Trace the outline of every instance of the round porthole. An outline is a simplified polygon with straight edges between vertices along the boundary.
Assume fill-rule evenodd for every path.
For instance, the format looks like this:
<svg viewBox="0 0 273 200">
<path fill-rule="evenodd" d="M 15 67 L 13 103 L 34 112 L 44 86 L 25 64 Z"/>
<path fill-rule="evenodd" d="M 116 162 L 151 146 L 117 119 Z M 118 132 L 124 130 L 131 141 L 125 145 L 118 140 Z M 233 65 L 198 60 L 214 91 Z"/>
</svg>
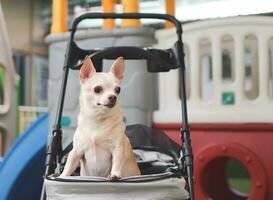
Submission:
<svg viewBox="0 0 273 200">
<path fill-rule="evenodd" d="M 266 192 L 266 178 L 264 170 L 259 160 L 259 158 L 248 149 L 238 144 L 232 143 L 219 143 L 221 144 L 212 145 L 199 151 L 195 156 L 195 177 L 196 199 L 232 200 L 264 199 Z"/>
</svg>

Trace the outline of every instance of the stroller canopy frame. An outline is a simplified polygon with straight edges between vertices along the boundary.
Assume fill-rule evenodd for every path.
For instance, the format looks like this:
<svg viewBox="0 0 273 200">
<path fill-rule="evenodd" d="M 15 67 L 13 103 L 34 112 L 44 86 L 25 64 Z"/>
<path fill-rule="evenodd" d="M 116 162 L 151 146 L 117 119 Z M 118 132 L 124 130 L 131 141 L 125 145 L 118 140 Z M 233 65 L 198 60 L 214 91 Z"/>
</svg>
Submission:
<svg viewBox="0 0 273 200">
<path fill-rule="evenodd" d="M 184 54 L 182 38 L 182 24 L 174 17 L 166 14 L 130 13 L 119 14 L 115 13 L 86 13 L 76 18 L 73 22 L 65 56 L 62 81 L 61 86 L 61 92 L 58 103 L 57 113 L 51 139 L 48 145 L 46 154 L 45 173 L 45 177 L 47 177 L 55 172 L 56 167 L 62 156 L 62 131 L 61 122 L 66 89 L 69 70 L 74 70 L 79 69 L 85 56 L 90 55 L 98 71 L 102 71 L 102 59 L 114 59 L 121 55 L 126 59 L 147 59 L 147 70 L 150 72 L 166 72 L 172 69 L 179 68 L 180 78 L 180 90 L 181 100 L 182 122 L 181 134 L 182 148 L 181 150 L 183 154 L 180 160 L 180 171 L 182 176 L 187 180 L 190 199 L 194 199 L 193 167 L 193 157 L 191 145 L 189 125 L 188 124 L 185 83 L 185 72 Z M 86 19 L 142 19 L 140 18 L 153 19 L 160 19 L 169 21 L 175 25 L 177 36 L 177 41 L 172 48 L 164 50 L 135 47 L 112 47 L 101 49 L 94 49 L 88 50 L 79 48 L 74 39 L 75 33 L 80 22 Z M 43 189 L 42 195 L 42 199 L 46 199 L 46 195 Z"/>
</svg>

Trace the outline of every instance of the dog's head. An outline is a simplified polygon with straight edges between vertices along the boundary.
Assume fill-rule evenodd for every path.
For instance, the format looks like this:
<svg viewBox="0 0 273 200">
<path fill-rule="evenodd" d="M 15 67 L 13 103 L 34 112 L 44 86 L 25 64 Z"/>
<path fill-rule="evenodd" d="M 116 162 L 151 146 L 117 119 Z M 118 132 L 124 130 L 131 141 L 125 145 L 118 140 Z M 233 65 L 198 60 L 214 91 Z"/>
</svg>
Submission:
<svg viewBox="0 0 273 200">
<path fill-rule="evenodd" d="M 117 103 L 120 91 L 120 83 L 123 78 L 124 74 L 124 61 L 122 57 L 117 58 L 111 66 L 111 70 L 107 73 L 97 73 L 93 64 L 89 56 L 86 56 L 83 64 L 80 70 L 80 81 L 81 87 L 80 102 L 84 109 L 88 110 L 95 109 L 106 110 L 111 109 L 115 107 Z"/>
</svg>

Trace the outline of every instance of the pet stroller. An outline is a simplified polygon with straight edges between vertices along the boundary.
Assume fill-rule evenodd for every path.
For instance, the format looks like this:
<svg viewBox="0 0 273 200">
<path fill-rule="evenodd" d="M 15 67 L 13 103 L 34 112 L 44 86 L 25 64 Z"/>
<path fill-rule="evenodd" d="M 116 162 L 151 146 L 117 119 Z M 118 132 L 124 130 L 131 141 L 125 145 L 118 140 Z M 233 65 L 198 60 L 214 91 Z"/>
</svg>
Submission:
<svg viewBox="0 0 273 200">
<path fill-rule="evenodd" d="M 53 129 L 51 139 L 47 148 L 46 167 L 42 199 L 94 199 L 98 200 L 111 199 L 151 199 L 155 200 L 164 199 L 194 199 L 193 170 L 193 158 L 190 141 L 190 135 L 187 117 L 186 99 L 184 69 L 185 71 L 182 37 L 182 25 L 177 19 L 171 16 L 162 14 L 151 14 L 129 13 L 125 14 L 107 13 L 87 13 L 76 18 L 73 22 L 66 52 L 61 89 L 55 125 Z M 147 59 L 147 72 L 168 72 L 169 70 L 179 68 L 181 77 L 180 81 L 181 87 L 182 125 L 181 133 L 182 147 L 181 147 L 171 140 L 161 131 L 150 128 L 143 125 L 131 125 L 126 127 L 126 133 L 130 141 L 137 159 L 138 164 L 141 171 L 142 176 L 123 178 L 116 182 L 111 182 L 104 177 L 79 176 L 59 177 L 56 168 L 61 172 L 66 160 L 67 154 L 72 148 L 72 143 L 63 150 L 62 147 L 62 132 L 61 121 L 69 70 L 79 70 L 86 55 L 90 55 L 97 71 L 102 71 L 102 59 L 114 59 L 122 55 L 125 59 Z M 74 40 L 74 36 L 78 25 L 82 20 L 89 19 L 99 19 L 134 19 L 147 18 L 167 20 L 171 22 L 175 25 L 177 33 L 177 41 L 172 48 L 163 50 L 148 48 L 133 47 L 133 46 L 110 47 L 102 49 L 83 49 L 79 48 Z"/>
</svg>

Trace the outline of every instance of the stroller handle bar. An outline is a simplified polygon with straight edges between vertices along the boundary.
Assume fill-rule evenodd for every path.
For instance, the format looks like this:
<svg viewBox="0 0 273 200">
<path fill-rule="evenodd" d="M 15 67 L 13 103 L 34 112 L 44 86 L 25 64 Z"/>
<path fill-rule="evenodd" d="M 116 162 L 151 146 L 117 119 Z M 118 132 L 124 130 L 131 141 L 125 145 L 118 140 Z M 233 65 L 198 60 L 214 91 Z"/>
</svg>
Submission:
<svg viewBox="0 0 273 200">
<path fill-rule="evenodd" d="M 68 40 L 66 56 L 64 64 L 64 68 L 65 67 L 77 68 L 79 67 L 74 65 L 76 64 L 74 59 L 73 61 L 74 56 L 71 51 L 70 46 L 74 47 L 75 45 L 74 36 L 80 22 L 84 20 L 91 19 L 159 19 L 168 21 L 174 24 L 176 28 L 177 38 L 177 52 L 175 52 L 176 60 L 177 60 L 176 67 L 172 67 L 170 68 L 175 68 L 179 66 L 184 69 L 185 68 L 184 57 L 183 47 L 182 36 L 182 25 L 180 21 L 173 16 L 165 14 L 145 13 L 122 13 L 124 14 L 116 13 L 105 13 L 93 12 L 91 13 L 86 13 L 81 15 L 74 19 L 74 20 L 70 29 L 71 32 L 69 42 Z M 188 124 L 186 115 L 184 115 L 183 118 L 185 120 L 183 124 L 186 124 L 186 129 L 188 128 L 187 125 Z M 156 52 L 150 52 L 146 51 L 146 54 L 150 54 L 151 55 L 155 53 Z M 84 53 L 88 53 L 87 51 Z M 168 71 L 170 70 L 166 70 L 164 71 Z"/>
<path fill-rule="evenodd" d="M 181 22 L 174 17 L 170 15 L 164 14 L 143 13 L 122 13 L 124 14 L 116 13 L 85 13 L 76 18 L 73 22 L 71 30 L 73 32 L 75 32 L 79 23 L 84 20 L 89 19 L 141 19 L 145 18 L 146 19 L 160 19 L 165 20 L 171 22 L 175 25 L 177 32 L 177 33 L 181 34 L 182 33 L 182 29 Z"/>
</svg>

